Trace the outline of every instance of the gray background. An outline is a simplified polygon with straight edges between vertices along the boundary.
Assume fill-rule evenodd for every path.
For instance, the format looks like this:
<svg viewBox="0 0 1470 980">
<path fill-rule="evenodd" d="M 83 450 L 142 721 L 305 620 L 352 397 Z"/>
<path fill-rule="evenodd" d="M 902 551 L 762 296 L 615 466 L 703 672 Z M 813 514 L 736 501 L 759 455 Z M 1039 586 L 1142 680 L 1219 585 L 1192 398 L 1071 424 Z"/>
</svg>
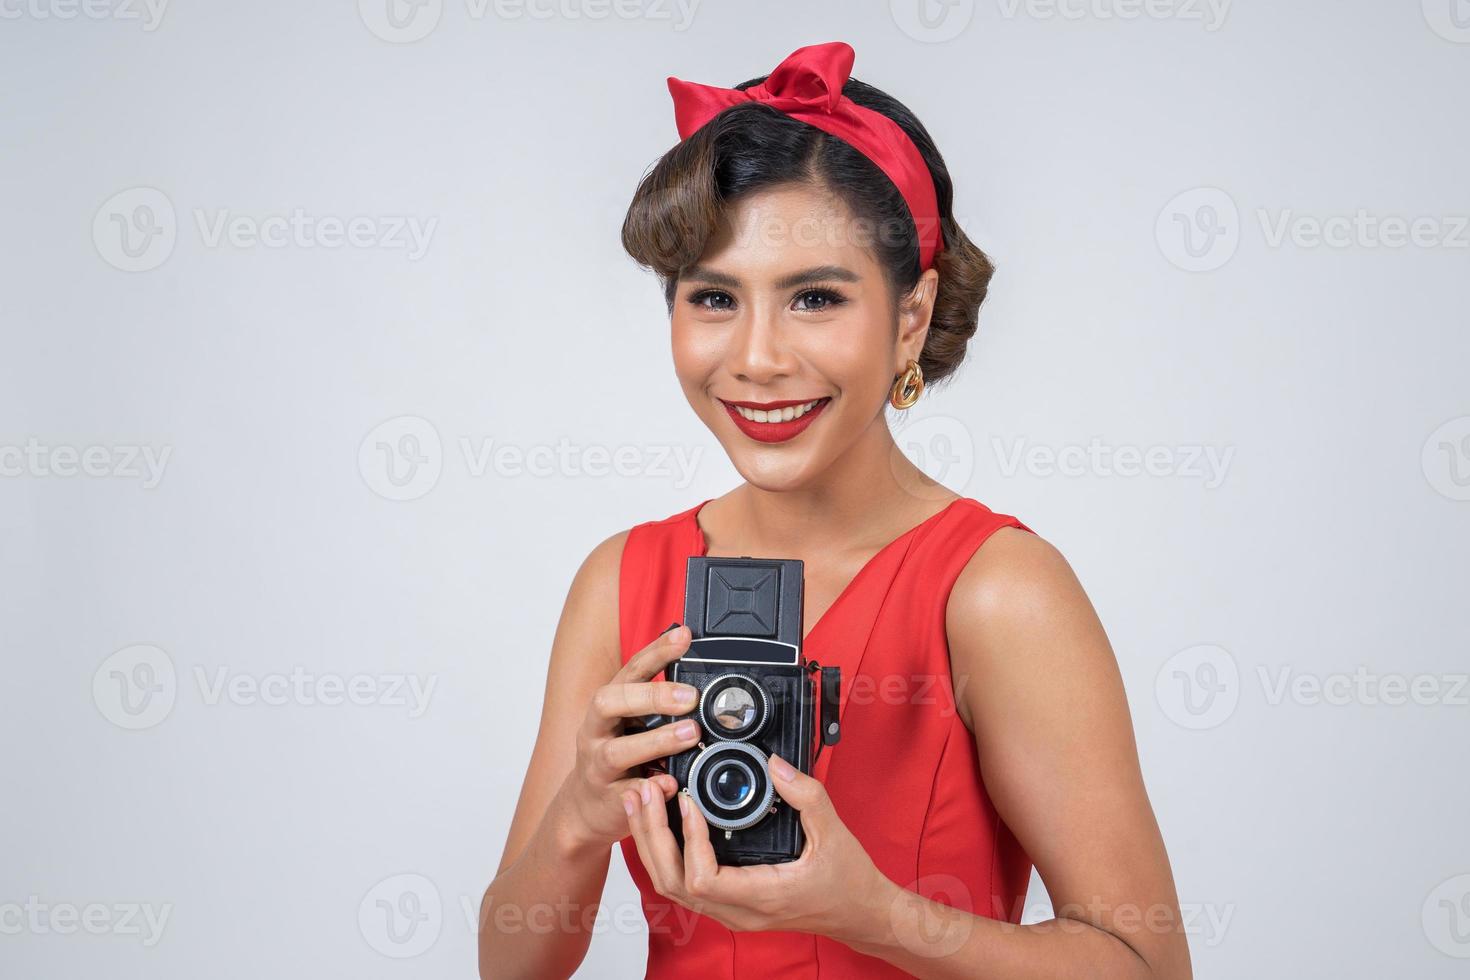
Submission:
<svg viewBox="0 0 1470 980">
<path fill-rule="evenodd" d="M 574 569 L 603 536 L 726 491 L 738 477 L 681 399 L 655 284 L 619 251 L 618 224 L 638 177 L 676 138 L 665 75 L 728 86 L 768 70 L 798 45 L 842 38 L 858 51 L 854 75 L 891 91 L 926 121 L 955 176 L 959 218 L 999 267 L 976 344 L 956 383 L 894 422 L 905 448 L 952 487 L 1026 521 L 1069 556 L 1107 625 L 1128 687 L 1144 770 L 1177 877 L 1198 976 L 1461 977 L 1470 953 L 1470 793 L 1465 778 L 1470 429 L 1465 91 L 1470 77 L 1470 5 L 1441 2 L 1157 3 L 948 3 L 731 3 L 488 7 L 457 0 L 386 14 L 386 3 L 170 3 L 155 20 L 145 7 L 25 0 L 0 23 L 0 638 L 6 794 L 0 818 L 0 973 L 16 977 L 470 976 L 473 909 L 498 859 L 537 722 L 550 636 Z M 645 937 L 627 872 L 614 856 L 604 923 L 581 975 L 641 977 Z M 299 208 L 315 230 L 271 247 L 248 237 Z M 400 218 L 432 230 L 420 255 L 393 231 Z M 1313 239 L 1313 221 L 1335 228 L 1363 213 L 1336 245 Z M 357 218 L 358 243 L 332 245 L 332 224 Z M 1027 920 L 1048 916 L 1044 889 L 1033 881 Z M 1420 219 L 1415 242 L 1377 234 Z M 400 681 L 434 685 L 416 705 Z"/>
</svg>

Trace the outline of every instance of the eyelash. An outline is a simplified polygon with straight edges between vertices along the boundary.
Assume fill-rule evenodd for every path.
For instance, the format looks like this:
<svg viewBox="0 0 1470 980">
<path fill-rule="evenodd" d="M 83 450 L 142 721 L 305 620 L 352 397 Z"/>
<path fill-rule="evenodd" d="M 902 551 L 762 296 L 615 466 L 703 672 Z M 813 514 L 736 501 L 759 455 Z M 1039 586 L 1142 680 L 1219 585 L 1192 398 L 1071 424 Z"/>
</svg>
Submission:
<svg viewBox="0 0 1470 980">
<path fill-rule="evenodd" d="M 847 302 L 846 297 L 831 287 L 814 286 L 803 289 L 795 295 L 796 299 L 815 296 L 821 298 L 823 306 L 814 310 L 801 310 L 797 312 L 822 312 L 839 306 Z M 723 312 L 727 310 L 715 310 L 705 304 L 706 299 L 717 296 L 730 298 L 725 290 L 715 289 L 704 289 L 693 294 L 687 299 L 690 304 L 717 312 Z"/>
</svg>

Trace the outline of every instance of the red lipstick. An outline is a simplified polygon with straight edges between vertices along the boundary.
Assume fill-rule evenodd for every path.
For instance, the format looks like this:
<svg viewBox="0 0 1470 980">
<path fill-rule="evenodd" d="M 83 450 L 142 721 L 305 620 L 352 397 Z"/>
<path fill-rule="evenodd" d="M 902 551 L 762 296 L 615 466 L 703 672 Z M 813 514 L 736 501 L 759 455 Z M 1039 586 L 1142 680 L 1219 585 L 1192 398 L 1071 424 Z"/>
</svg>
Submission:
<svg viewBox="0 0 1470 980">
<path fill-rule="evenodd" d="M 801 416 L 783 422 L 758 422 L 745 418 L 736 406 L 757 410 L 771 411 L 791 406 L 806 404 L 814 399 L 800 399 L 768 402 L 730 401 L 720 399 L 735 425 L 748 437 L 764 443 L 779 443 L 792 439 L 812 423 L 830 401 L 829 396 L 816 400 L 817 404 Z"/>
</svg>

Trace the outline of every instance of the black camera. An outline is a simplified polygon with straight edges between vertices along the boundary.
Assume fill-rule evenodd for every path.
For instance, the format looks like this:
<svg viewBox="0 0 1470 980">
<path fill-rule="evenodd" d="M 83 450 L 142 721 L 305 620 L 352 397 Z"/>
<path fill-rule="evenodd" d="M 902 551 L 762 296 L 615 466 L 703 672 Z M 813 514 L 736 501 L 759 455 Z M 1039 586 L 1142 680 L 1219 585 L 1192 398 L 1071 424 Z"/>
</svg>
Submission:
<svg viewBox="0 0 1470 980">
<path fill-rule="evenodd" d="M 770 753 L 778 754 L 802 772 L 810 773 L 823 746 L 837 743 L 840 669 L 806 661 L 802 653 L 803 563 L 794 559 L 691 557 L 686 568 L 685 621 L 692 633 L 688 651 L 665 668 L 666 679 L 695 686 L 700 693 L 692 716 L 701 727 L 699 744 L 664 760 L 667 770 L 706 819 L 718 863 L 730 865 L 773 864 L 796 860 L 805 845 L 799 814 L 776 794 L 767 769 Z M 670 827 L 683 848 L 681 820 L 677 798 L 668 801 Z M 687 716 L 656 716 L 655 724 L 671 723 Z"/>
</svg>

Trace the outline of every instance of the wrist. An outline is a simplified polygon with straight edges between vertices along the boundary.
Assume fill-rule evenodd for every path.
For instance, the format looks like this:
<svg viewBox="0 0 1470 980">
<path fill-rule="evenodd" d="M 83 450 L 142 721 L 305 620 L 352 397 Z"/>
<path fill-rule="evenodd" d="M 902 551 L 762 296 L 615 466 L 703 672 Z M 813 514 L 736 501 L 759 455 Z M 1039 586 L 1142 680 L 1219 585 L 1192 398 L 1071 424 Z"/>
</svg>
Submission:
<svg viewBox="0 0 1470 980">
<path fill-rule="evenodd" d="M 874 865 L 865 885 L 856 890 L 856 900 L 846 903 L 845 908 L 847 913 L 839 927 L 831 937 L 843 943 L 858 952 L 869 953 L 886 945 L 893 935 L 893 918 L 897 903 L 901 901 L 903 890 Z"/>
<path fill-rule="evenodd" d="M 597 838 L 579 814 L 574 804 L 559 793 L 552 806 L 548 808 L 545 817 L 545 827 L 553 850 L 557 858 L 564 861 L 571 861 L 606 850 L 611 844 Z"/>
</svg>

